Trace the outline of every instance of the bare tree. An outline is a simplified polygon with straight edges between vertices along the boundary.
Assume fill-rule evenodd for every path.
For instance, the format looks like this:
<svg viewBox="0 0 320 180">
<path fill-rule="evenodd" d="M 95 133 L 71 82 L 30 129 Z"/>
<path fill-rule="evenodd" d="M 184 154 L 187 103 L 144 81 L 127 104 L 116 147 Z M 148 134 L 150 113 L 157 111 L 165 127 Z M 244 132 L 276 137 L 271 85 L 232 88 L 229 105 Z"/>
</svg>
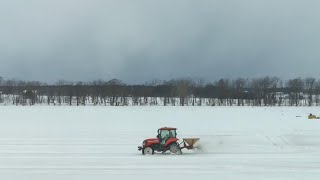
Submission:
<svg viewBox="0 0 320 180">
<path fill-rule="evenodd" d="M 195 80 L 193 84 L 192 82 L 192 95 L 193 93 L 192 105 L 195 106 L 196 104 L 201 107 L 203 99 L 202 101 L 203 96 L 202 92 L 204 88 L 205 84 L 205 80 L 201 78 L 196 80 Z M 197 103 L 197 99 L 199 99 L 199 100 Z"/>
<path fill-rule="evenodd" d="M 305 90 L 308 95 L 308 105 L 311 106 L 312 106 L 313 102 L 313 97 L 315 89 L 316 82 L 315 78 L 307 78 L 304 80 Z"/>
<path fill-rule="evenodd" d="M 60 106 L 62 103 L 63 98 L 62 97 L 64 88 L 63 88 L 67 83 L 67 82 L 63 80 L 59 80 L 56 84 L 57 88 L 57 93 L 56 91 L 58 103 Z"/>
<path fill-rule="evenodd" d="M 3 101 L 2 95 L 3 93 L 3 86 L 2 88 L 3 77 L 0 77 L 0 103 L 4 102 Z"/>
<path fill-rule="evenodd" d="M 271 77 L 267 76 L 262 78 L 253 79 L 251 83 L 251 87 L 253 91 L 255 99 L 255 105 L 259 105 L 260 107 L 263 103 L 265 106 L 270 105 L 275 105 L 276 103 L 275 95 L 273 92 L 277 89 L 277 85 L 279 81 L 279 78 L 275 77 Z"/>
<path fill-rule="evenodd" d="M 180 100 L 180 104 L 181 106 L 188 105 L 188 97 L 190 96 L 191 92 L 192 80 L 188 79 L 177 79 L 179 80 L 175 80 L 175 91 Z"/>
<path fill-rule="evenodd" d="M 281 79 L 278 83 L 278 90 L 279 88 L 280 92 L 278 92 L 278 106 L 282 106 L 284 102 L 285 96 L 284 95 L 284 91 L 283 82 Z"/>
<path fill-rule="evenodd" d="M 105 94 L 103 92 L 103 87 L 105 83 L 103 80 L 95 80 L 97 81 L 93 81 L 90 85 L 89 83 L 89 89 L 90 89 L 89 91 L 91 96 L 91 100 L 94 105 L 96 105 L 100 103 L 101 103 L 101 99 L 103 99 L 103 96 L 101 95 Z"/>
<path fill-rule="evenodd" d="M 239 78 L 234 81 L 233 81 L 232 85 L 233 83 L 233 87 L 235 90 L 235 97 L 238 101 L 237 100 L 237 105 L 240 106 L 240 105 L 244 106 L 245 91 L 247 87 L 246 88 L 247 83 L 247 79 Z"/>
<path fill-rule="evenodd" d="M 118 102 L 118 98 L 120 97 L 121 93 L 121 86 L 125 85 L 124 84 L 121 80 L 115 79 L 111 79 L 113 80 L 108 81 L 106 84 L 108 88 L 108 94 L 110 95 L 108 95 L 110 99 L 110 105 L 114 106 L 118 106 L 119 105 Z"/>
<path fill-rule="evenodd" d="M 315 96 L 316 107 L 317 106 L 319 106 L 320 104 L 320 80 L 319 80 L 317 81 L 316 81 L 314 90 Z"/>
<path fill-rule="evenodd" d="M 218 94 L 219 104 L 222 105 L 227 105 L 228 101 L 228 99 L 231 99 L 230 94 L 230 80 L 228 79 L 221 79 L 214 84 L 217 86 L 218 90 Z M 230 105 L 232 105 L 231 103 Z"/>
<path fill-rule="evenodd" d="M 80 81 L 78 81 L 74 87 L 76 99 L 76 105 L 79 106 L 80 104 L 84 104 L 83 99 L 82 99 L 84 95 L 84 91 L 82 90 L 85 88 L 81 88 L 84 86 L 84 82 Z"/>
<path fill-rule="evenodd" d="M 159 90 L 159 92 L 163 98 L 164 107 L 165 106 L 167 106 L 170 102 L 170 100 L 174 94 L 173 91 L 174 93 L 174 88 L 172 82 L 173 81 L 163 81 L 162 85 L 157 87 Z"/>
<path fill-rule="evenodd" d="M 287 85 L 289 89 L 289 93 L 290 103 L 291 105 L 295 104 L 296 106 L 300 105 L 300 96 L 303 92 L 303 88 L 304 84 L 302 79 L 301 81 L 301 78 L 297 78 L 295 79 L 289 80 Z"/>
<path fill-rule="evenodd" d="M 153 80 L 152 80 L 150 84 L 147 84 L 147 87 L 151 87 L 152 88 L 148 88 L 148 93 L 150 94 L 151 100 L 151 105 L 158 105 L 158 99 L 157 95 L 154 94 L 154 88 L 155 90 L 157 86 L 161 85 L 161 81 L 160 81 L 156 79 L 155 79 Z"/>
<path fill-rule="evenodd" d="M 66 88 L 68 99 L 69 105 L 72 106 L 73 100 L 74 94 L 75 96 L 74 87 L 74 82 L 67 82 L 67 90 Z"/>
</svg>

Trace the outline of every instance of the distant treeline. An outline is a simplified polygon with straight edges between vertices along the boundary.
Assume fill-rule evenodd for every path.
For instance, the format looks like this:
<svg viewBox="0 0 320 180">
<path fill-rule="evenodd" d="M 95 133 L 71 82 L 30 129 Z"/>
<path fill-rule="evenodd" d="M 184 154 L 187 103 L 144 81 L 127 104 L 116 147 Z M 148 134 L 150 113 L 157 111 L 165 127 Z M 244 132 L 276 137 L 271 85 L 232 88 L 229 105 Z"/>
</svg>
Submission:
<svg viewBox="0 0 320 180">
<path fill-rule="evenodd" d="M 108 81 L 99 80 L 88 82 L 73 82 L 61 80 L 54 84 L 49 85 L 38 81 L 31 81 L 11 80 L 0 78 L 0 103 L 7 105 L 11 104 L 18 105 L 33 105 L 37 104 L 60 105 L 109 105 L 113 106 L 136 105 L 141 105 L 200 106 L 204 105 L 213 106 L 230 106 L 234 105 L 239 106 L 316 106 L 320 105 L 320 81 L 314 78 L 297 78 L 284 81 L 276 77 L 268 77 L 249 79 L 240 78 L 234 79 L 221 79 L 214 82 L 206 82 L 200 78 L 196 80 L 186 78 L 174 79 L 167 81 L 152 81 L 144 84 L 136 85 L 128 85 L 117 79 L 113 79 Z"/>
</svg>

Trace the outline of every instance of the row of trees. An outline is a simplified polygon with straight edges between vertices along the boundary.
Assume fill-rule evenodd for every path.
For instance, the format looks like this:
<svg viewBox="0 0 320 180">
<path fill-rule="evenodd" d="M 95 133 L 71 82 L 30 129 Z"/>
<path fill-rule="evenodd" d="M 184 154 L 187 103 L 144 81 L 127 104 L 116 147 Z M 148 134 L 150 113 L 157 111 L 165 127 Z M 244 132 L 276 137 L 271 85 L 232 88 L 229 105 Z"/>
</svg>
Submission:
<svg viewBox="0 0 320 180">
<path fill-rule="evenodd" d="M 248 105 L 253 106 L 307 106 L 320 105 L 320 80 L 313 78 L 297 78 L 284 81 L 276 77 L 267 77 L 248 79 L 241 78 L 233 79 L 223 79 L 213 82 L 206 82 L 202 79 L 192 79 L 184 78 L 167 81 L 154 81 L 139 85 L 128 85 L 117 79 L 113 79 L 108 81 L 98 80 L 90 82 L 73 82 L 61 80 L 54 84 L 49 84 L 33 81 L 7 80 L 0 77 L 0 103 L 8 104 L 23 105 L 47 104 L 62 105 L 66 104 L 71 105 L 85 105 L 89 104 L 96 105 L 109 105 L 113 106 L 128 105 L 161 105 L 200 106 L 204 105 L 231 106 L 233 105 L 242 106 Z"/>
</svg>

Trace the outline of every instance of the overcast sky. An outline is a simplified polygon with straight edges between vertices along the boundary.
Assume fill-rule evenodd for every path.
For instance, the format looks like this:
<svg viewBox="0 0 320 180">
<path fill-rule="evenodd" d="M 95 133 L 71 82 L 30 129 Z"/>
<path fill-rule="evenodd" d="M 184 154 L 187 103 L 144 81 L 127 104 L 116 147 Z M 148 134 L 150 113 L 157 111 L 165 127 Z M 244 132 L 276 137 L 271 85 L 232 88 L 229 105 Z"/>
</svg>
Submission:
<svg viewBox="0 0 320 180">
<path fill-rule="evenodd" d="M 311 76 L 316 78 L 320 77 L 320 17 L 320 0 L 160 0 L 6 0 L 0 0 L 0 77 L 53 82 L 60 79 L 72 80 L 76 81 L 81 80 L 87 81 L 97 79 L 107 80 L 113 78 L 121 79 L 128 83 L 139 83 L 154 79 L 167 80 L 172 78 L 187 77 L 203 78 L 210 81 L 222 78 L 251 77 L 260 77 L 266 75 L 277 76 L 281 78 L 290 78 Z"/>
</svg>

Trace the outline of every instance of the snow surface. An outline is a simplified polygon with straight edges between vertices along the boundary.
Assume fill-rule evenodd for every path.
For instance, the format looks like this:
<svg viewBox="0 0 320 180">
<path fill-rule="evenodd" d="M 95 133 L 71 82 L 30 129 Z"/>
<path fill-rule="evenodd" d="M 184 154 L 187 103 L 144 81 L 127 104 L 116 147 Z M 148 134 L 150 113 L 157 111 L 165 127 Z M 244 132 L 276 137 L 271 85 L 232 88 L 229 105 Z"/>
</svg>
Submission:
<svg viewBox="0 0 320 180">
<path fill-rule="evenodd" d="M 242 180 L 255 179 L 264 180 L 269 179 L 284 180 L 288 179 L 301 180 L 320 179 L 320 120 L 310 120 L 306 118 L 309 113 L 319 114 L 319 108 L 295 107 L 134 107 L 55 107 L 49 106 L 27 107 L 1 106 L 0 111 L 0 179 L 29 180 L 41 180 L 45 179 L 58 180 L 127 179 L 161 179 L 165 178 L 190 180 L 199 179 L 233 179 Z M 178 127 L 178 137 L 200 137 L 199 150 L 183 150 L 184 155 L 157 154 L 153 156 L 143 156 L 137 148 L 145 138 L 155 137 L 157 129 L 164 126 Z"/>
</svg>

